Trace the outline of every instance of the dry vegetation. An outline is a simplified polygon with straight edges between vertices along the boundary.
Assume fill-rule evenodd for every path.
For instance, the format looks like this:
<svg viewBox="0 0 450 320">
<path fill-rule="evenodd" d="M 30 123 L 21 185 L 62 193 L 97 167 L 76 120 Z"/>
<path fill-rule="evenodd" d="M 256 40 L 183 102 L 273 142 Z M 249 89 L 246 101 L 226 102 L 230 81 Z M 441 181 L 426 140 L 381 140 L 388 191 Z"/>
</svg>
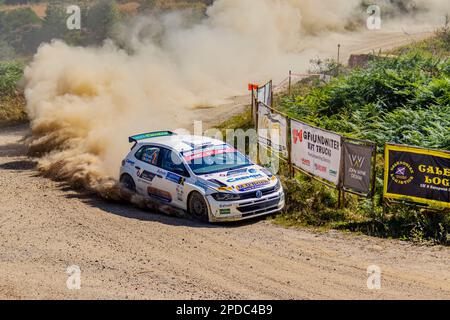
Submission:
<svg viewBox="0 0 450 320">
<path fill-rule="evenodd" d="M 26 119 L 26 114 L 24 109 L 25 101 L 22 91 L 17 88 L 17 83 L 22 76 L 23 68 L 23 64 L 16 62 L 0 62 L 0 90 L 1 94 L 0 99 L 0 125 L 10 124 L 25 121 Z"/>
</svg>

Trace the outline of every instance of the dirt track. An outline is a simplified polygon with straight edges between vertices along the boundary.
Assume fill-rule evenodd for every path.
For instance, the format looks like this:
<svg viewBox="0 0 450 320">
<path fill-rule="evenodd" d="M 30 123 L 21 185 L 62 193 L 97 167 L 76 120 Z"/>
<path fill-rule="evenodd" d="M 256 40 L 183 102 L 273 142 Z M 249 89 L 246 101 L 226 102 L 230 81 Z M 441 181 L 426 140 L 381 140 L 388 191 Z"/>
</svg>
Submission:
<svg viewBox="0 0 450 320">
<path fill-rule="evenodd" d="M 25 155 L 25 147 L 19 142 L 28 129 L 21 126 L 2 130 L 0 137 L 0 298 L 14 299 L 37 298 L 53 299 L 58 298 L 126 298 L 163 299 L 250 298 L 254 299 L 281 298 L 293 299 L 364 298 L 450 298 L 450 249 L 442 247 L 422 247 L 398 241 L 384 240 L 335 232 L 317 233 L 307 230 L 284 229 L 264 220 L 226 226 L 214 226 L 142 211 L 127 205 L 108 203 L 91 195 L 77 192 L 63 185 L 38 176 L 33 165 Z M 77 264 L 82 270 L 81 290 L 71 291 L 66 288 L 66 267 Z M 382 268 L 382 289 L 378 291 L 367 290 L 367 266 L 376 264 Z"/>
<path fill-rule="evenodd" d="M 76 192 L 64 185 L 39 176 L 28 158 L 21 139 L 27 132 L 26 125 L 0 130 L 0 298 L 13 299 L 91 299 L 123 299 L 205 299 L 209 298 L 278 299 L 363 299 L 367 298 L 384 299 L 450 299 L 450 249 L 443 247 L 425 247 L 394 240 L 385 240 L 335 232 L 319 233 L 308 230 L 285 229 L 263 220 L 224 226 L 209 225 L 142 211 L 129 205 L 109 203 L 88 194 Z M 382 289 L 374 291 L 368 290 L 366 269 L 371 265 L 378 265 L 382 271 Z M 66 268 L 77 264 L 81 269 L 81 290 L 68 290 Z M 228 107 L 212 111 L 194 110 L 196 114 L 209 124 L 230 115 Z M 380 43 L 378 39 L 359 48 L 366 50 Z M 238 112 L 242 107 L 237 97 L 233 113 Z M 405 36 L 388 37 L 390 42 L 396 43 Z"/>
</svg>

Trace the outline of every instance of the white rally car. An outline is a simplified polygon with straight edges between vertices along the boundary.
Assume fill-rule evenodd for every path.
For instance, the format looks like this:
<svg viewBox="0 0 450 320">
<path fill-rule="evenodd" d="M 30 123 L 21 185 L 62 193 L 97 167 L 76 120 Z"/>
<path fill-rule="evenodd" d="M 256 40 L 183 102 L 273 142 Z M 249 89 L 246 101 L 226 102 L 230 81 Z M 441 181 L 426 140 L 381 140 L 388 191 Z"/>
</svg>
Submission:
<svg viewBox="0 0 450 320">
<path fill-rule="evenodd" d="M 198 219 L 211 222 L 232 221 L 241 220 L 273 213 L 283 209 L 285 203 L 283 190 L 280 182 L 277 177 L 265 169 L 252 163 L 247 157 L 224 142 L 210 138 L 184 135 L 178 135 L 169 131 L 160 131 L 133 136 L 129 138 L 130 143 L 134 143 L 132 150 L 123 161 L 120 173 L 120 182 L 123 187 L 146 198 L 168 204 L 185 211 Z"/>
</svg>

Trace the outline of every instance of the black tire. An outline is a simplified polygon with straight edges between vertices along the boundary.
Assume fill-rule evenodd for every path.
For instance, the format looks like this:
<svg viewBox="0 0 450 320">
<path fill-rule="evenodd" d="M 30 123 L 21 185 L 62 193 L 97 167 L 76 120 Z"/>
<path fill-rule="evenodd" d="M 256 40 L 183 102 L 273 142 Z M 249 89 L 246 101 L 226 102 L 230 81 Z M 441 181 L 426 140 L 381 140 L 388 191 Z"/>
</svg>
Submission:
<svg viewBox="0 0 450 320">
<path fill-rule="evenodd" d="M 188 211 L 190 215 L 194 218 L 203 222 L 209 222 L 209 210 L 208 205 L 204 197 L 198 192 L 194 191 L 190 196 L 189 198 L 188 205 Z"/>
<path fill-rule="evenodd" d="M 128 191 L 135 193 L 136 191 L 136 185 L 132 177 L 128 174 L 123 174 L 120 179 L 120 186 Z"/>
</svg>

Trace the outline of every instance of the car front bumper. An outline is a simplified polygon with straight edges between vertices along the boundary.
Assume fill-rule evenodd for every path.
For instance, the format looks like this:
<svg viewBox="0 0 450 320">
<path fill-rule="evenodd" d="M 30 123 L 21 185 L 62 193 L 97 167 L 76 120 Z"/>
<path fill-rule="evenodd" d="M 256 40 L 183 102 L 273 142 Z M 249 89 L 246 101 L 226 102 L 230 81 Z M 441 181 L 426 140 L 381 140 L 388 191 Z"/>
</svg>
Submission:
<svg viewBox="0 0 450 320">
<path fill-rule="evenodd" d="M 284 208 L 285 202 L 285 198 L 283 190 L 281 190 L 265 196 L 259 199 L 258 198 L 235 201 L 217 201 L 211 196 L 206 196 L 210 207 L 210 222 L 224 222 L 239 221 L 253 218 L 266 215 L 280 211 Z"/>
</svg>

